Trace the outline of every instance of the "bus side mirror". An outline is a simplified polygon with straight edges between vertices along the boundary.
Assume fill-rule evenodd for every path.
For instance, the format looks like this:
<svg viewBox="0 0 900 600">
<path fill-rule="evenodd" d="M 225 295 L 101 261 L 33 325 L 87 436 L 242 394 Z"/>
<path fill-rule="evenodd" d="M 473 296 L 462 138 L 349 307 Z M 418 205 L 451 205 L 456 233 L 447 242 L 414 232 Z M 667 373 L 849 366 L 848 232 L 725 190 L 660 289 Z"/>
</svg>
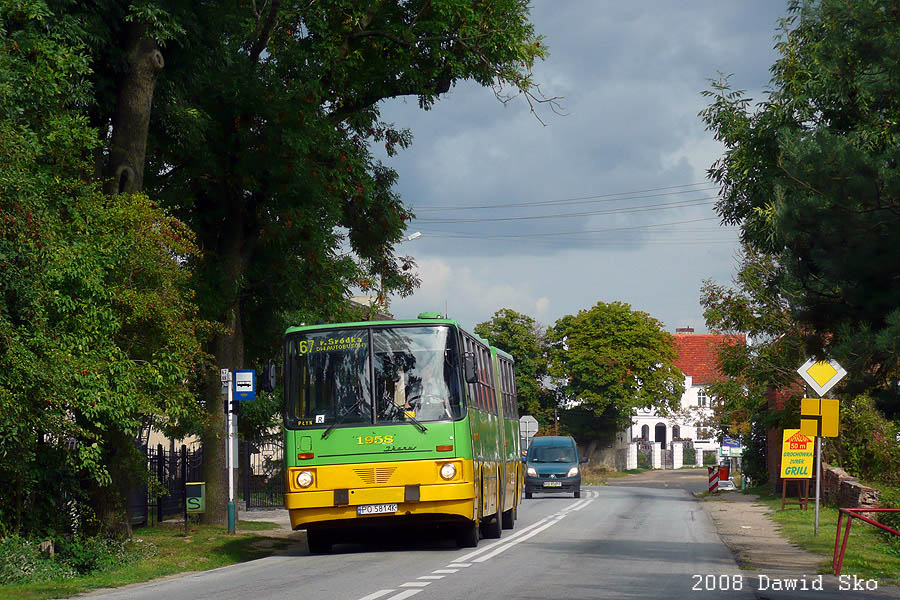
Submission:
<svg viewBox="0 0 900 600">
<path fill-rule="evenodd" d="M 266 393 L 270 393 L 274 392 L 276 383 L 275 366 L 273 361 L 269 360 L 264 365 L 260 379 L 260 389 Z"/>
<path fill-rule="evenodd" d="M 475 360 L 475 354 L 467 351 L 464 355 L 464 364 L 465 378 L 467 383 L 472 384 L 477 383 L 477 378 Z"/>
</svg>

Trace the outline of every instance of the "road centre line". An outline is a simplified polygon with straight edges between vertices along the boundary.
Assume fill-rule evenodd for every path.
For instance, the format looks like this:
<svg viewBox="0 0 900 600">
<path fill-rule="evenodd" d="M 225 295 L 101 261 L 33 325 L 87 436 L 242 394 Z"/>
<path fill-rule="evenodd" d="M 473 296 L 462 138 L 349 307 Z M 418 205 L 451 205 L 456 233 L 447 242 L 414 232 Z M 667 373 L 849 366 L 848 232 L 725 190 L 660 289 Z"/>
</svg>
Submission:
<svg viewBox="0 0 900 600">
<path fill-rule="evenodd" d="M 380 590 L 359 599 L 360 600 L 375 600 L 395 591 L 394 589 L 387 589 L 385 590 Z"/>
<path fill-rule="evenodd" d="M 473 564 L 467 561 L 474 559 L 473 562 L 482 563 L 504 552 L 515 545 L 532 537 L 545 530 L 561 520 L 571 512 L 581 510 L 599 496 L 599 492 L 588 492 L 592 496 L 546 517 L 506 538 L 463 556 L 448 564 L 447 568 L 434 570 L 431 575 L 419 576 L 417 581 L 403 583 L 398 587 L 413 588 L 404 590 L 385 600 L 404 600 L 420 592 L 434 580 L 442 579 L 448 574 L 456 573 L 461 568 L 469 567 Z M 395 591 L 394 589 L 378 590 L 358 600 L 376 600 Z M 477 557 L 487 552 L 484 556 Z"/>
<path fill-rule="evenodd" d="M 410 597 L 423 591 L 422 589 L 409 589 L 401 592 L 387 599 L 388 600 L 403 600 Z"/>
<path fill-rule="evenodd" d="M 563 514 L 540 527 L 531 531 L 526 535 L 512 541 L 497 548 L 492 552 L 478 558 L 474 559 L 474 562 L 484 562 L 506 551 L 515 545 L 532 537 L 540 533 L 563 519 L 567 515 Z"/>
<path fill-rule="evenodd" d="M 514 534 L 504 539 L 499 540 L 487 546 L 460 557 L 456 559 L 456 562 L 462 563 L 470 560 L 474 557 L 491 550 L 498 545 L 506 542 L 526 533 L 532 529 L 541 525 L 548 520 L 554 517 L 555 515 L 546 517 L 522 530 L 518 531 Z"/>
</svg>

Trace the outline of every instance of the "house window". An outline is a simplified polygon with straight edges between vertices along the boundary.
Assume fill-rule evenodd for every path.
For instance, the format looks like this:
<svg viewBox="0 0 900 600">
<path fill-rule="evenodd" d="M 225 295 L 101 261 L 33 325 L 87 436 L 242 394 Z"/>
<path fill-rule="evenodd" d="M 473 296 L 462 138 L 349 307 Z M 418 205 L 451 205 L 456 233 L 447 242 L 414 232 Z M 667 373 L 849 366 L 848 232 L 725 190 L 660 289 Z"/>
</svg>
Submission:
<svg viewBox="0 0 900 600">
<path fill-rule="evenodd" d="M 704 407 L 708 405 L 708 397 L 706 393 L 705 388 L 698 388 L 698 405 Z"/>
<path fill-rule="evenodd" d="M 645 424 L 645 425 L 642 426 L 641 431 L 641 437 L 644 441 L 649 439 L 649 426 Z"/>
</svg>

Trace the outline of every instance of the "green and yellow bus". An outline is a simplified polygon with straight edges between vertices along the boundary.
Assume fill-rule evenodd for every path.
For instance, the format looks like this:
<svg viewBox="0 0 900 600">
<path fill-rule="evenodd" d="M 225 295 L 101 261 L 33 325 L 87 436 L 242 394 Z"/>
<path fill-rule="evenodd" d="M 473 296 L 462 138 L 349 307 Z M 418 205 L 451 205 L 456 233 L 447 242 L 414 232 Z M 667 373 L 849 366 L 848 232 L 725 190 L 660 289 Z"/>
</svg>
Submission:
<svg viewBox="0 0 900 600">
<path fill-rule="evenodd" d="M 326 553 L 350 530 L 357 534 L 369 527 L 424 522 L 451 529 L 460 547 L 476 547 L 479 537 L 496 538 L 514 525 L 523 485 L 513 358 L 439 313 L 422 313 L 416 320 L 358 322 L 288 328 L 285 343 L 285 430 L 286 504 L 293 529 L 306 529 L 311 553 Z"/>
</svg>

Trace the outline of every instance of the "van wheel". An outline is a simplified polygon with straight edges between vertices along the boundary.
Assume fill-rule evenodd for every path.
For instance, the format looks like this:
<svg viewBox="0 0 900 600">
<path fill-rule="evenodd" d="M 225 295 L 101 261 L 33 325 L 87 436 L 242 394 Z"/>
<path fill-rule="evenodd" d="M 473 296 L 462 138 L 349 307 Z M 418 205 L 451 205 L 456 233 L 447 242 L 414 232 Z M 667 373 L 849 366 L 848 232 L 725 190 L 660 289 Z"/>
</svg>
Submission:
<svg viewBox="0 0 900 600">
<path fill-rule="evenodd" d="M 332 543 L 327 537 L 326 532 L 314 530 L 307 530 L 307 541 L 309 550 L 311 554 L 327 554 L 331 552 L 332 548 Z"/>
<path fill-rule="evenodd" d="M 533 496 L 532 492 L 528 491 L 526 491 L 525 494 L 525 499 L 532 499 Z"/>
<path fill-rule="evenodd" d="M 574 498 L 580 498 L 581 496 L 580 487 L 578 488 L 576 488 L 574 492 Z"/>
<path fill-rule="evenodd" d="M 513 508 L 507 511 L 503 512 L 502 517 L 502 529 L 513 529 L 516 516 L 516 509 Z"/>
<path fill-rule="evenodd" d="M 459 526 L 456 535 L 456 543 L 461 548 L 477 547 L 479 540 L 479 528 L 477 522 L 473 520 Z"/>
</svg>

